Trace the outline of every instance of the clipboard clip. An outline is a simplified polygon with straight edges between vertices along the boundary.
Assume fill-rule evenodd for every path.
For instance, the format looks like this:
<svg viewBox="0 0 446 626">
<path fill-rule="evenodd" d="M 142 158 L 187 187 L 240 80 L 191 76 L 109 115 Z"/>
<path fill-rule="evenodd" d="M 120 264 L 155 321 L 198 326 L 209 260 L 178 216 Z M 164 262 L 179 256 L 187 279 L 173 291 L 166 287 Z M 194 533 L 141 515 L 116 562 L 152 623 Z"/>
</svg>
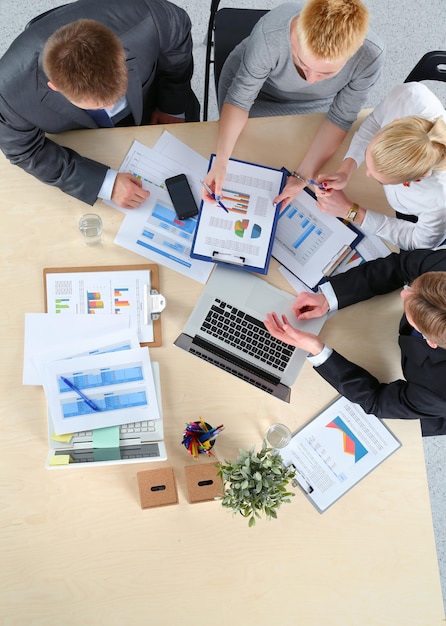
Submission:
<svg viewBox="0 0 446 626">
<path fill-rule="evenodd" d="M 349 246 L 345 244 L 341 249 L 331 260 L 323 269 L 322 272 L 324 276 L 330 276 L 331 274 L 336 268 L 346 257 L 353 249 Z"/>
<path fill-rule="evenodd" d="M 151 289 L 149 294 L 149 289 L 148 285 L 144 285 L 144 321 L 145 325 L 148 325 L 150 320 L 157 320 L 162 312 L 166 306 L 166 298 L 155 289 Z"/>
<path fill-rule="evenodd" d="M 237 256 L 225 252 L 213 251 L 212 255 L 212 259 L 216 261 L 221 261 L 226 263 L 233 264 L 239 266 L 244 266 L 246 259 L 245 257 Z"/>
<path fill-rule="evenodd" d="M 298 470 L 294 464 L 290 463 L 288 467 L 292 467 L 296 471 L 296 475 L 292 482 L 293 487 L 300 486 L 304 491 L 309 496 L 314 490 L 312 486 L 308 482 L 302 473 Z"/>
</svg>

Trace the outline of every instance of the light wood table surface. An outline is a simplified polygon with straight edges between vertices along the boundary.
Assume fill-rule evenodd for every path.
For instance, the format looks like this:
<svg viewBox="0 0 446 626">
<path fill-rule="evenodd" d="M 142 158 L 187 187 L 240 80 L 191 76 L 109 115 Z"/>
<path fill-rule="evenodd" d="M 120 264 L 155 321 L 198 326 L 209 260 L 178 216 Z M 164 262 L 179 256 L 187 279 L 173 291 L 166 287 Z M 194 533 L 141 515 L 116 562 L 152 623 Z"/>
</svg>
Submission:
<svg viewBox="0 0 446 626">
<path fill-rule="evenodd" d="M 443 624 L 443 612 L 420 428 L 417 422 L 392 421 L 388 424 L 403 444 L 401 449 L 321 516 L 300 492 L 279 511 L 278 521 L 260 521 L 251 530 L 241 516 L 234 517 L 217 502 L 188 504 L 183 467 L 194 463 L 181 444 L 184 424 L 201 416 L 212 424 L 226 425 L 214 448 L 220 459 L 236 457 L 239 448 L 259 446 L 269 424 L 280 420 L 296 430 L 338 395 L 306 362 L 293 388 L 289 406 L 173 346 L 203 286 L 161 266 L 159 282 L 169 305 L 162 316 L 163 347 L 151 349 L 151 358 L 160 364 L 168 462 L 47 471 L 44 466 L 48 450 L 45 397 L 41 387 L 22 386 L 24 313 L 44 311 L 43 267 L 127 264 L 145 262 L 143 258 L 112 243 L 124 215 L 100 201 L 93 207 L 104 221 L 104 245 L 90 248 L 83 244 L 76 224 L 91 208 L 22 172 L 0 157 L 2 315 L 1 320 L 1 479 L 0 502 L 1 550 L 0 623 L 4 626 L 138 625 L 175 626 L 209 623 L 218 626 L 236 625 L 319 626 L 430 626 Z M 321 335 L 331 345 L 387 382 L 400 375 L 397 333 L 403 304 L 397 292 L 352 306 L 328 320 Z M 249 120 L 233 156 L 273 166 L 295 166 L 321 120 L 321 115 Z M 134 138 L 152 147 L 164 128 L 160 127 L 68 132 L 57 140 L 117 169 Z M 175 468 L 179 492 L 179 505 L 146 510 L 140 508 L 135 472 L 158 466 Z M 171 126 L 168 130 L 207 157 L 216 148 L 217 122 Z M 349 186 L 356 201 L 388 211 L 381 188 L 359 171 Z M 273 260 L 267 280 L 290 291 Z M 339 162 L 352 133 L 332 161 Z"/>
</svg>

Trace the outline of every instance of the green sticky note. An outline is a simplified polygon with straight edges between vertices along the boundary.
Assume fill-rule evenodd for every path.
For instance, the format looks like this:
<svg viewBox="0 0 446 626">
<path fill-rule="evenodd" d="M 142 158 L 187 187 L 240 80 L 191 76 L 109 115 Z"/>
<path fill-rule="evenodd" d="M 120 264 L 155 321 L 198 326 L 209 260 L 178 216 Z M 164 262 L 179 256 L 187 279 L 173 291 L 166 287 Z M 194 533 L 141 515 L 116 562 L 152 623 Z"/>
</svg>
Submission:
<svg viewBox="0 0 446 626">
<path fill-rule="evenodd" d="M 106 448 L 119 448 L 120 434 L 120 426 L 111 426 L 93 430 L 93 448 L 97 449 Z"/>
<path fill-rule="evenodd" d="M 112 461 L 121 459 L 121 450 L 118 448 L 98 448 L 93 450 L 93 455 L 94 461 Z"/>
</svg>

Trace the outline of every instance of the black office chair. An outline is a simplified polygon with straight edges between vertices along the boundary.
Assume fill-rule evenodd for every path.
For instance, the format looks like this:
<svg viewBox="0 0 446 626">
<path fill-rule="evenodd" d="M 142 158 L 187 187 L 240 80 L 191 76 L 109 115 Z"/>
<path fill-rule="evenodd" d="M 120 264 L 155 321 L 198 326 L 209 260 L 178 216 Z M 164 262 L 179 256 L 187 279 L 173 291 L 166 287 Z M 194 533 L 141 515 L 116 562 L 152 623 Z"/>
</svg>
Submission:
<svg viewBox="0 0 446 626">
<path fill-rule="evenodd" d="M 406 78 L 404 82 L 408 82 L 428 80 L 445 81 L 446 83 L 446 51 L 430 51 L 421 58 Z"/>
<path fill-rule="evenodd" d="M 252 9 L 224 8 L 218 11 L 219 0 L 212 0 L 207 34 L 203 110 L 203 121 L 207 121 L 209 101 L 210 73 L 211 64 L 214 66 L 214 80 L 216 93 L 221 70 L 227 57 L 234 47 L 250 34 L 255 24 L 269 10 Z"/>
</svg>

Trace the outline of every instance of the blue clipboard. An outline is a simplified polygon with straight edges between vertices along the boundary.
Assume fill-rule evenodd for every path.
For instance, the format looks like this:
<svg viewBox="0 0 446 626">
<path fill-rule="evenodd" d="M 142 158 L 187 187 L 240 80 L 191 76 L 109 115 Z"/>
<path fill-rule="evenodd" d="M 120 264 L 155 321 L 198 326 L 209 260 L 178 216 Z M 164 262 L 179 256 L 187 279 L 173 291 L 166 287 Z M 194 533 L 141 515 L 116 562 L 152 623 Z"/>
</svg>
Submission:
<svg viewBox="0 0 446 626">
<path fill-rule="evenodd" d="M 199 213 L 192 243 L 190 256 L 193 258 L 216 263 L 228 264 L 236 268 L 256 273 L 267 274 L 271 257 L 274 237 L 276 230 L 278 218 L 280 210 L 278 206 L 274 208 L 274 212 L 271 211 L 271 219 L 267 225 L 269 238 L 267 250 L 264 261 L 261 265 L 252 264 L 243 250 L 243 243 L 240 243 L 241 251 L 226 248 L 217 244 L 208 246 L 212 248 L 207 255 L 197 251 L 197 242 L 202 242 L 203 238 L 207 237 L 207 224 L 204 223 L 203 212 L 204 201 L 202 199 L 199 210 Z M 258 169 L 258 175 L 261 175 L 261 170 L 267 170 L 279 174 L 277 188 L 274 192 L 273 198 L 282 191 L 286 181 L 286 174 L 281 168 L 274 168 L 232 158 L 228 161 L 252 166 L 254 172 Z M 221 207 L 221 219 L 232 220 L 234 224 L 238 221 L 241 221 L 241 214 L 235 206 L 225 201 L 225 206 L 229 206 L 227 215 Z M 210 159 L 208 171 L 211 167 L 216 154 L 212 154 Z M 236 240 L 233 247 L 237 247 L 238 242 Z"/>
<path fill-rule="evenodd" d="M 353 224 L 341 218 L 336 218 L 341 222 L 351 230 L 352 230 L 355 235 L 355 239 L 349 245 L 345 252 L 350 253 L 354 250 L 359 242 L 363 239 L 364 235 L 362 231 Z M 332 271 L 327 271 L 326 275 L 315 285 L 307 285 L 312 291 L 317 292 L 320 285 L 329 280 L 331 274 L 344 257 L 340 256 L 333 265 Z M 304 191 L 315 200 L 317 200 L 316 194 L 314 192 L 309 186 L 305 186 Z M 280 260 L 278 261 L 293 274 L 297 276 L 301 280 L 303 279 L 298 274 Z M 291 175 L 289 171 L 284 167 L 281 168 L 287 177 Z M 305 281 L 301 281 L 305 284 Z"/>
</svg>

